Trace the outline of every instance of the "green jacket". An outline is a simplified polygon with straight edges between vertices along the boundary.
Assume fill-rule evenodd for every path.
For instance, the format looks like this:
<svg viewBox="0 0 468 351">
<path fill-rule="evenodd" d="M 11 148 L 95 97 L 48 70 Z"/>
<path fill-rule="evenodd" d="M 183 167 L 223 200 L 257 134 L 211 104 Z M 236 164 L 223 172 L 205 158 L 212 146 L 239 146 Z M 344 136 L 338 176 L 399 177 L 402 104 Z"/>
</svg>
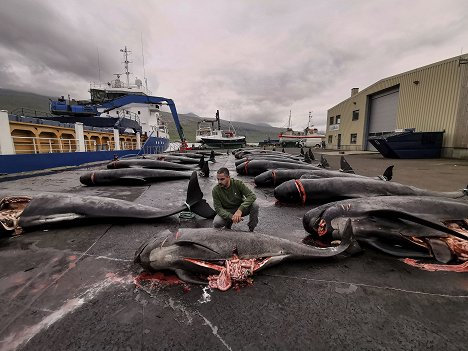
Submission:
<svg viewBox="0 0 468 351">
<path fill-rule="evenodd" d="M 256 195 L 240 180 L 231 178 L 230 188 L 226 189 L 222 187 L 218 184 L 213 188 L 212 193 L 213 200 L 216 213 L 224 219 L 231 219 L 233 214 L 230 212 L 234 212 L 238 209 L 240 209 L 244 215 L 247 209 L 253 204 L 256 199 Z"/>
</svg>

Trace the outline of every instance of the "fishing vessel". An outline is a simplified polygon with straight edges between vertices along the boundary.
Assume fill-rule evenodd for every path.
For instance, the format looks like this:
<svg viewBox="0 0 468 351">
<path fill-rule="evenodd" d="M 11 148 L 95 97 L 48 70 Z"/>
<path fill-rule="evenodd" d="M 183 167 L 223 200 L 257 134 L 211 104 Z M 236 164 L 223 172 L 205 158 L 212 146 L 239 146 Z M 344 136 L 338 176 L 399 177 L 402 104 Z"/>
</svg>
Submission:
<svg viewBox="0 0 468 351">
<path fill-rule="evenodd" d="M 316 147 L 320 147 L 323 140 L 325 140 L 325 135 L 318 133 L 318 129 L 314 127 L 311 123 L 312 119 L 312 114 L 313 113 L 309 112 L 309 118 L 307 127 L 302 131 L 294 131 L 291 126 L 291 111 L 290 111 L 287 130 L 279 134 L 279 141 L 282 146 L 293 146 Z"/>
<path fill-rule="evenodd" d="M 222 130 L 220 125 L 219 110 L 217 110 L 215 119 L 213 120 L 204 119 L 198 123 L 198 127 L 196 133 L 196 141 L 201 143 L 208 147 L 225 148 L 233 148 L 242 147 L 246 145 L 246 136 L 237 136 L 236 131 L 234 127 L 230 121 L 228 130 Z M 217 128 L 215 128 L 215 124 L 217 124 Z"/>
<path fill-rule="evenodd" d="M 107 83 L 90 83 L 90 100 L 65 99 L 63 96 L 56 100 L 50 102 L 50 113 L 29 110 L 21 108 L 10 113 L 6 111 L 0 112 L 0 173 L 14 173 L 55 167 L 74 166 L 85 163 L 144 153 L 159 153 L 168 149 L 170 140 L 167 126 L 160 117 L 160 107 L 165 104 L 170 108 L 183 147 L 187 145 L 173 99 L 152 96 L 145 79 L 145 86 L 140 79 L 136 78 L 134 84 L 130 84 L 129 59 L 130 52 L 126 47 L 120 51 L 123 53 L 125 70 L 123 74 L 115 74 L 116 78 Z M 126 83 L 120 79 L 122 75 L 126 75 Z"/>
</svg>

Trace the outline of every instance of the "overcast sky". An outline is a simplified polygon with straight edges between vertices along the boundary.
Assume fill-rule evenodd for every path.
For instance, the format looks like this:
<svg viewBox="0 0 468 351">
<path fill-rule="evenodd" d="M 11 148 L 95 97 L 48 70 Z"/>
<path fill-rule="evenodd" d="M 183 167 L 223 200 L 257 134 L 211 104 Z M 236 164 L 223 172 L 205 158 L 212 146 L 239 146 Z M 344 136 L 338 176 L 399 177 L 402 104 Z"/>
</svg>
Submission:
<svg viewBox="0 0 468 351">
<path fill-rule="evenodd" d="M 220 109 L 221 118 L 254 123 L 265 122 L 275 126 L 286 126 L 290 109 L 295 129 L 304 128 L 307 124 L 309 111 L 313 112 L 313 124 L 324 128 L 327 110 L 349 96 L 351 87 L 364 88 L 383 78 L 468 52 L 468 0 L 325 0 L 321 1 L 307 0 L 172 0 L 168 1 L 84 0 L 73 1 L 41 0 L 1 0 L 0 7 L 0 87 L 54 96 L 71 94 L 76 99 L 88 98 L 89 83 L 99 81 L 99 68 L 102 82 L 114 79 L 113 74 L 123 72 L 121 50 L 125 46 L 132 50 L 130 72 L 143 79 L 142 44 L 148 84 L 154 95 L 173 98 L 180 113 L 192 112 L 205 117 L 214 117 L 216 109 Z"/>
</svg>

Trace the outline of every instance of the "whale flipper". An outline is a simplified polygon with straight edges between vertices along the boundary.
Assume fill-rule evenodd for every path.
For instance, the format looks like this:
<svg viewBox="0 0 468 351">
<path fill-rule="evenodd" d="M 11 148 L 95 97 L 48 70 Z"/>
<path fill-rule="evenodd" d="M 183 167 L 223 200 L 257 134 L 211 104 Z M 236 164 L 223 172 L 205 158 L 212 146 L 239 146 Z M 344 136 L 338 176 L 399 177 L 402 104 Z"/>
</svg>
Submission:
<svg viewBox="0 0 468 351">
<path fill-rule="evenodd" d="M 175 269 L 174 271 L 180 280 L 181 280 L 188 283 L 199 284 L 204 284 L 204 285 L 208 284 L 208 282 L 205 278 L 205 280 L 203 280 L 188 272 L 184 270 L 180 269 Z"/>
<path fill-rule="evenodd" d="M 376 238 L 366 238 L 360 240 L 367 244 L 381 251 L 394 256 L 405 258 L 409 257 L 418 258 L 431 258 L 432 256 L 428 253 L 424 251 L 413 250 L 390 244 Z"/>
<path fill-rule="evenodd" d="M 119 181 L 120 184 L 127 185 L 143 185 L 147 183 L 147 182 L 144 178 L 140 177 L 135 177 L 125 176 L 127 177 L 122 177 Z"/>
</svg>

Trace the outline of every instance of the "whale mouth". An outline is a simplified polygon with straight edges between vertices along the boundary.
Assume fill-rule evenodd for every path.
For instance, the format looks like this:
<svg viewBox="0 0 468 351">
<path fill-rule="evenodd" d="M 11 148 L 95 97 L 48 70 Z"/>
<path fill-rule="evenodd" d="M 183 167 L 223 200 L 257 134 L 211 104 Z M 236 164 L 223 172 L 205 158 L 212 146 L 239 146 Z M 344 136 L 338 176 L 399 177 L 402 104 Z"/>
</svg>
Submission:
<svg viewBox="0 0 468 351">
<path fill-rule="evenodd" d="M 5 197 L 0 200 L 0 223 L 1 227 L 7 231 L 15 231 L 15 234 L 18 235 L 22 233 L 22 229 L 19 225 L 19 220 L 21 215 L 32 199 L 31 197 L 25 196 L 14 196 L 12 197 Z"/>
<path fill-rule="evenodd" d="M 245 284 L 251 284 L 253 280 L 250 277 L 258 270 L 267 264 L 273 257 L 241 259 L 235 253 L 233 256 L 225 260 L 207 261 L 197 259 L 187 258 L 183 259 L 186 261 L 202 267 L 208 268 L 219 272 L 220 273 L 207 276 L 209 287 L 213 289 L 217 289 L 221 291 L 226 291 L 235 286 L 239 286 Z"/>
</svg>

